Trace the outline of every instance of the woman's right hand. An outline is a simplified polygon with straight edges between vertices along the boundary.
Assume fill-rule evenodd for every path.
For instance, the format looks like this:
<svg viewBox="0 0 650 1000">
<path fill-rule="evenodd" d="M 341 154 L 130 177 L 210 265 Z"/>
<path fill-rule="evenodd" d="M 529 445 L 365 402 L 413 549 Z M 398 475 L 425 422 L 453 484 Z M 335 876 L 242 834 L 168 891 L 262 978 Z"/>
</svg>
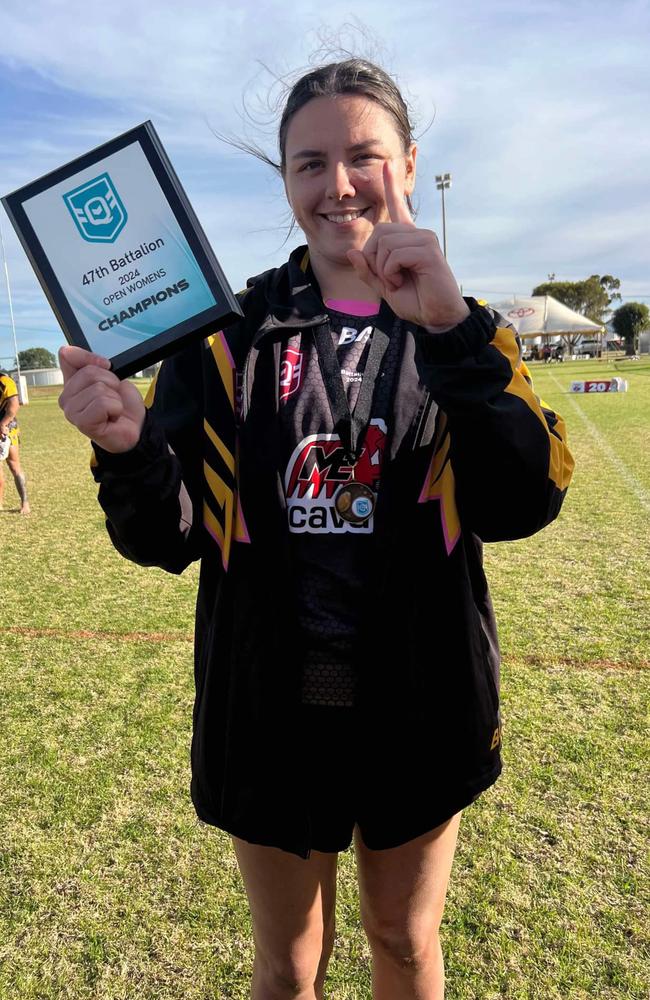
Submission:
<svg viewBox="0 0 650 1000">
<path fill-rule="evenodd" d="M 142 397 L 137 388 L 126 380 L 122 381 L 110 370 L 110 362 L 104 357 L 75 346 L 66 346 L 59 349 L 59 362 L 64 378 L 64 388 L 59 398 L 59 404 L 65 415 L 66 419 L 105 450 L 112 453 L 120 453 L 128 451 L 135 447 L 140 439 L 146 411 Z"/>
</svg>

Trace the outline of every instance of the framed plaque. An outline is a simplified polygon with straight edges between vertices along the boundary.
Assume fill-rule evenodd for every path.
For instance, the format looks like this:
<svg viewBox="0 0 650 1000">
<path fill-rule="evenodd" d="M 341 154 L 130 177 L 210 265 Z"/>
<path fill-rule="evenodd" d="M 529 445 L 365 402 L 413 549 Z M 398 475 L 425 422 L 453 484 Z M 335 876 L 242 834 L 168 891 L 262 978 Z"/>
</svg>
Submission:
<svg viewBox="0 0 650 1000">
<path fill-rule="evenodd" d="M 147 121 L 1 199 L 68 342 L 108 357 L 117 376 L 123 378 L 177 351 L 186 340 L 212 333 L 243 315 L 151 122 Z"/>
</svg>

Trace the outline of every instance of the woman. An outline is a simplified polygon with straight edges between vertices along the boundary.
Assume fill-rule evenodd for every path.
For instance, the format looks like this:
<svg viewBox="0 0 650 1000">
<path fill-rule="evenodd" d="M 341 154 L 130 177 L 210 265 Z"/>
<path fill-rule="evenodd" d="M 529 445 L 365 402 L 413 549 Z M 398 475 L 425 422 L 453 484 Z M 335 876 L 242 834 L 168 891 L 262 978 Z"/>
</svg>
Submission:
<svg viewBox="0 0 650 1000">
<path fill-rule="evenodd" d="M 256 947 L 252 997 L 320 998 L 333 942 L 337 855 L 354 841 L 358 864 L 361 914 L 373 955 L 373 996 L 378 1000 L 443 997 L 444 973 L 438 934 L 462 810 L 496 780 L 501 770 L 498 653 L 493 615 L 481 563 L 481 542 L 529 535 L 555 518 L 573 467 L 560 418 L 541 405 L 518 370 L 519 346 L 513 330 L 486 308 L 461 296 L 433 233 L 416 228 L 408 206 L 415 180 L 416 150 L 405 104 L 393 80 L 370 62 L 352 60 L 319 68 L 299 80 L 289 95 L 279 130 L 280 163 L 287 199 L 307 242 L 284 265 L 249 281 L 241 322 L 165 362 L 145 410 L 136 388 L 113 377 L 106 360 L 71 347 L 60 352 L 67 383 L 60 400 L 67 417 L 95 442 L 94 471 L 111 538 L 120 552 L 137 562 L 178 572 L 202 558 L 197 608 L 192 797 L 200 818 L 230 832 L 251 907 Z"/>
<path fill-rule="evenodd" d="M 17 417 L 20 404 L 18 390 L 16 383 L 6 372 L 0 370 L 0 510 L 3 510 L 5 479 L 2 461 L 6 460 L 13 477 L 20 500 L 20 513 L 27 516 L 31 511 L 27 495 L 25 476 L 21 466 L 19 450 L 19 442 L 20 438 Z"/>
</svg>

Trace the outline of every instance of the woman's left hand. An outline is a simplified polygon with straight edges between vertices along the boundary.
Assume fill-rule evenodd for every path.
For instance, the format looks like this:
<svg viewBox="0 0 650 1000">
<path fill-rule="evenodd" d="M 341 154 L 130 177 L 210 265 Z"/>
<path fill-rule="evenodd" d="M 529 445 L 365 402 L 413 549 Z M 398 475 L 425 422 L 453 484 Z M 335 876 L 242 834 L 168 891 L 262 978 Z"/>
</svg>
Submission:
<svg viewBox="0 0 650 1000">
<path fill-rule="evenodd" d="M 392 162 L 388 161 L 383 164 L 383 177 L 386 203 L 391 222 L 377 224 L 362 250 L 349 250 L 347 255 L 358 276 L 388 303 L 397 316 L 438 333 L 462 322 L 469 314 L 469 309 L 460 293 L 457 283 L 442 253 L 435 233 L 415 226 L 400 190 Z"/>
</svg>

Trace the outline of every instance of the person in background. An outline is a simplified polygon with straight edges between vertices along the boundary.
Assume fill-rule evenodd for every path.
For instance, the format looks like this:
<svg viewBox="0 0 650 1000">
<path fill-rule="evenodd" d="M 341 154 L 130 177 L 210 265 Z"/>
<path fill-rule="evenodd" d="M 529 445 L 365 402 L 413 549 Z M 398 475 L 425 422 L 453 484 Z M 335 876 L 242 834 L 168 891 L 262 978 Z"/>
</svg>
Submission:
<svg viewBox="0 0 650 1000">
<path fill-rule="evenodd" d="M 0 441 L 9 441 L 9 446 L 6 461 L 13 477 L 20 500 L 20 513 L 26 515 L 30 513 L 30 506 L 28 501 L 25 477 L 20 463 L 19 446 L 19 430 L 17 420 L 17 415 L 20 404 L 17 386 L 14 380 L 4 371 L 0 371 Z M 4 463 L 0 460 L 0 509 L 3 509 L 4 494 L 5 488 Z"/>
</svg>

